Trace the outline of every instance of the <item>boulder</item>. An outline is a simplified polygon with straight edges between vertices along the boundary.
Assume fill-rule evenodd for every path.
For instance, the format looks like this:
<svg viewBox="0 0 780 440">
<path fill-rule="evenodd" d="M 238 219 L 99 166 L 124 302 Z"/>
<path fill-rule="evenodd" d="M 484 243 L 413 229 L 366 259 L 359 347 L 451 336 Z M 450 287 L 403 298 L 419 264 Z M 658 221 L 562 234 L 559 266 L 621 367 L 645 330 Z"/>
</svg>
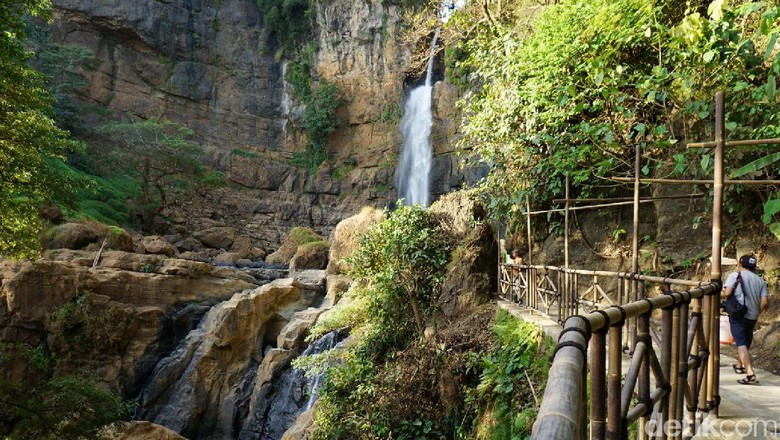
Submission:
<svg viewBox="0 0 780 440">
<path fill-rule="evenodd" d="M 443 196 L 438 200 L 429 208 L 429 212 L 435 215 L 445 233 L 456 240 L 462 240 L 473 231 L 472 223 L 481 221 L 485 219 L 487 212 L 483 206 L 474 200 L 474 191 L 458 191 Z"/>
<path fill-rule="evenodd" d="M 352 284 L 352 279 L 346 276 L 338 275 L 328 275 L 326 281 L 326 286 L 327 286 L 324 306 L 329 307 L 337 304 L 344 293 L 348 291 Z"/>
<path fill-rule="evenodd" d="M 295 313 L 284 327 L 277 338 L 277 348 L 290 350 L 302 346 L 309 333 L 310 328 L 314 325 L 320 315 L 323 313 L 324 309 L 310 307 L 308 309 Z"/>
<path fill-rule="evenodd" d="M 377 209 L 368 207 L 364 207 L 359 213 L 340 222 L 336 227 L 331 238 L 331 242 L 329 260 L 327 270 L 329 274 L 337 274 L 342 273 L 348 268 L 342 259 L 351 255 L 358 247 L 360 238 L 364 235 L 373 224 L 380 222 L 383 218 L 383 212 Z"/>
<path fill-rule="evenodd" d="M 116 427 L 116 432 L 106 432 L 100 437 L 106 440 L 187 440 L 175 432 L 162 426 L 146 421 L 134 421 L 125 423 Z"/>
<path fill-rule="evenodd" d="M 152 255 L 141 255 L 110 251 L 104 253 L 100 267 L 91 268 L 94 252 L 63 250 L 51 252 L 50 256 L 61 260 L 44 259 L 37 261 L 0 262 L 0 342 L 22 342 L 35 346 L 42 345 L 57 358 L 54 375 L 83 370 L 95 372 L 98 380 L 125 396 L 134 396 L 162 355 L 176 345 L 176 338 L 189 331 L 187 327 L 175 332 L 174 313 L 182 303 L 209 304 L 228 298 L 235 292 L 255 287 L 253 278 L 234 269 L 214 268 L 208 264 L 176 259 L 165 259 Z M 198 319 L 191 319 L 189 326 L 197 324 Z M 146 264 L 155 271 L 142 270 Z"/>
<path fill-rule="evenodd" d="M 251 237 L 243 235 L 236 237 L 229 251 L 238 254 L 240 258 L 252 260 L 259 259 L 263 259 L 265 256 L 265 252 L 261 249 L 258 248 L 253 245 Z"/>
<path fill-rule="evenodd" d="M 302 245 L 297 248 L 296 252 L 290 261 L 290 271 L 297 271 L 307 269 L 325 269 L 328 261 L 328 246 L 327 242 L 321 241 L 317 242 L 307 243 Z"/>
<path fill-rule="evenodd" d="M 285 238 L 279 249 L 266 257 L 266 262 L 273 264 L 288 264 L 297 251 L 298 247 L 308 243 L 316 242 L 325 240 L 310 228 L 302 227 L 293 227 Z"/>
<path fill-rule="evenodd" d="M 133 251 L 133 239 L 124 229 L 114 226 L 110 226 L 95 222 L 82 222 L 80 223 L 67 223 L 56 226 L 50 229 L 45 232 L 42 241 L 42 245 L 44 249 L 83 249 L 88 247 L 96 251 L 105 239 L 105 249 L 112 249 L 124 251 Z"/>
<path fill-rule="evenodd" d="M 440 294 L 437 300 L 437 305 L 447 320 L 469 313 L 473 308 L 492 300 L 497 291 L 497 264 L 498 245 L 493 229 L 487 222 L 483 222 L 469 233 L 461 244 L 452 252 L 453 260 L 448 266 L 448 272 L 442 286 Z"/>
<path fill-rule="evenodd" d="M 193 237 L 188 237 L 181 240 L 175 242 L 174 245 L 180 252 L 190 251 L 197 251 L 202 249 L 203 245 L 200 241 Z"/>
<path fill-rule="evenodd" d="M 212 264 L 221 265 L 225 265 L 236 266 L 236 262 L 242 258 L 239 254 L 232 252 L 223 252 L 218 255 L 212 260 Z"/>
<path fill-rule="evenodd" d="M 314 424 L 318 401 L 313 404 L 313 406 L 299 415 L 291 427 L 285 432 L 281 438 L 281 440 L 306 440 L 311 439 L 315 428 Z"/>
<path fill-rule="evenodd" d="M 93 225 L 84 223 L 66 223 L 53 227 L 45 232 L 42 241 L 42 245 L 44 249 L 58 249 L 62 248 L 69 249 L 82 249 L 91 244 L 97 243 L 100 238 L 97 230 Z"/>
<path fill-rule="evenodd" d="M 41 207 L 40 213 L 43 218 L 53 223 L 60 223 L 63 219 L 63 215 L 62 211 L 58 205 L 50 202 Z"/>
<path fill-rule="evenodd" d="M 147 236 L 142 239 L 142 244 L 145 252 L 149 254 L 164 255 L 171 257 L 176 254 L 176 249 L 167 241 L 163 237 L 159 236 Z"/>
<path fill-rule="evenodd" d="M 235 294 L 231 299 L 214 306 L 206 315 L 197 329 L 189 333 L 184 342 L 170 356 L 159 363 L 140 396 L 141 417 L 171 428 L 189 438 L 233 438 L 242 421 L 235 417 L 247 396 L 246 386 L 251 384 L 266 349 L 275 350 L 268 343 L 272 341 L 276 346 L 276 336 L 299 310 L 304 310 L 316 299 L 307 295 L 302 285 L 293 279 L 275 281 L 260 288 Z M 289 333 L 294 340 L 300 340 L 302 331 Z"/>
<path fill-rule="evenodd" d="M 233 244 L 236 237 L 236 229 L 232 227 L 214 227 L 198 231 L 193 234 L 195 238 L 208 247 L 227 250 Z"/>
</svg>

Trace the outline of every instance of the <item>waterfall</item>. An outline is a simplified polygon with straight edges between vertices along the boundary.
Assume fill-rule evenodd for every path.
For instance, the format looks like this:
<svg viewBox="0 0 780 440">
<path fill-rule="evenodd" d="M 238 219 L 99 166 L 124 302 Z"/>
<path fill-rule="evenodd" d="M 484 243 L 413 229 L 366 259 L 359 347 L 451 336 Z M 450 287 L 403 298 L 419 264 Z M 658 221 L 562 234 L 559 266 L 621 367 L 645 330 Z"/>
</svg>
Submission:
<svg viewBox="0 0 780 440">
<path fill-rule="evenodd" d="M 399 197 L 404 199 L 404 203 L 408 205 L 416 204 L 426 206 L 430 205 L 430 174 L 433 158 L 431 141 L 432 115 L 432 84 L 433 62 L 437 41 L 441 30 L 437 29 L 432 42 L 424 85 L 417 87 L 411 91 L 404 108 L 404 113 L 401 123 L 401 128 L 404 138 L 403 150 L 400 159 L 397 178 L 397 186 L 399 193 Z"/>
<path fill-rule="evenodd" d="M 339 336 L 338 332 L 334 331 L 327 334 L 310 345 L 307 348 L 302 354 L 304 356 L 322 353 L 334 349 L 339 341 Z M 308 390 L 309 398 L 304 408 L 305 411 L 310 409 L 318 397 L 318 392 L 325 377 L 325 372 L 323 371 L 314 377 L 309 379 Z"/>
</svg>

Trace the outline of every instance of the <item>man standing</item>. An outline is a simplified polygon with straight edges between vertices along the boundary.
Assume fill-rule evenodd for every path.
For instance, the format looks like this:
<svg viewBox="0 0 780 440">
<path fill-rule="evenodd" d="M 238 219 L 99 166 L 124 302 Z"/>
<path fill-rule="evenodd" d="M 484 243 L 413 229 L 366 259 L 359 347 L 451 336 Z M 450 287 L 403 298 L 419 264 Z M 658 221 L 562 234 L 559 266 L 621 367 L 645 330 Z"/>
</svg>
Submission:
<svg viewBox="0 0 780 440">
<path fill-rule="evenodd" d="M 745 385 L 759 384 L 752 366 L 752 362 L 749 351 L 753 338 L 753 331 L 759 315 L 763 311 L 768 308 L 768 293 L 765 281 L 754 272 L 756 267 L 757 261 L 753 255 L 743 255 L 739 260 L 736 272 L 729 275 L 724 285 L 724 300 L 734 294 L 737 301 L 746 306 L 747 312 L 741 317 L 729 315 L 730 328 L 736 345 L 738 349 L 738 362 L 732 366 L 735 372 L 739 374 L 746 374 L 745 378 L 739 380 L 738 383 Z"/>
</svg>

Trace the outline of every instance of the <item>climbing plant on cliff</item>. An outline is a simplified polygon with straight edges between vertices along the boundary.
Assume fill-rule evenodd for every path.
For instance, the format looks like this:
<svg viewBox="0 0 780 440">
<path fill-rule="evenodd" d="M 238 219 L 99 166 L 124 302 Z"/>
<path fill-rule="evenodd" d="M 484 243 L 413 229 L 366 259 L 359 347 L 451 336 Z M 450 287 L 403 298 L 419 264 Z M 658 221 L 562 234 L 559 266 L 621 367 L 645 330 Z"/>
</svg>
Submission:
<svg viewBox="0 0 780 440">
<path fill-rule="evenodd" d="M 736 138 L 778 137 L 780 105 L 776 92 L 776 78 L 780 71 L 777 38 L 780 33 L 780 7 L 773 3 L 739 2 L 731 7 L 724 1 L 632 0 L 565 0 L 542 8 L 518 1 L 467 9 L 450 23 L 469 38 L 465 46 L 468 56 L 455 65 L 468 73 L 475 91 L 462 101 L 466 116 L 464 146 L 473 147 L 492 171 L 482 183 L 494 212 L 510 213 L 530 194 L 537 207 L 563 195 L 564 175 L 570 175 L 581 196 L 604 194 L 606 176 L 632 175 L 634 145 L 643 147 L 642 175 L 704 177 L 711 173 L 711 151 L 686 151 L 682 142 L 712 139 L 713 98 L 716 90 L 725 90 L 728 134 Z M 773 198 L 772 191 L 729 187 L 727 196 L 736 202 L 728 206 L 737 219 L 760 218 L 761 214 L 776 215 L 773 205 L 763 211 L 760 207 Z M 740 166 L 767 154 L 754 150 L 730 150 L 726 161 Z M 778 172 L 769 164 L 754 173 L 768 177 Z"/>
<path fill-rule="evenodd" d="M 25 49 L 26 37 L 23 16 L 29 14 L 47 19 L 50 13 L 49 1 L 33 0 L 0 3 L 0 100 L 0 214 L 0 257 L 35 257 L 38 253 L 38 233 L 41 227 L 38 209 L 40 203 L 58 196 L 63 200 L 73 190 L 74 182 L 61 172 L 55 164 L 62 162 L 69 151 L 81 149 L 81 145 L 69 139 L 69 134 L 54 124 L 51 98 L 44 86 L 44 78 L 27 64 L 31 54 Z"/>
</svg>

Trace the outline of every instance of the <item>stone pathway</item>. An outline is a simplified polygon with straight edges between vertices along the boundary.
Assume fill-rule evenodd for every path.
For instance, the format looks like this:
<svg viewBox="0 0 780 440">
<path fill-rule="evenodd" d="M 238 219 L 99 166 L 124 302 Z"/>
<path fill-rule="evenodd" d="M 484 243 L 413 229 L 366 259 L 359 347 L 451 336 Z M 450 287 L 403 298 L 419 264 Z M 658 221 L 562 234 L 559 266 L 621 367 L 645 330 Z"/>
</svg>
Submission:
<svg viewBox="0 0 780 440">
<path fill-rule="evenodd" d="M 721 439 L 732 440 L 753 440 L 780 439 L 780 377 L 755 367 L 755 372 L 760 383 L 756 385 L 741 385 L 736 381 L 745 376 L 736 374 L 730 366 L 737 361 L 728 356 L 721 354 L 720 363 L 720 387 L 721 403 L 718 417 L 709 416 L 705 418 L 693 440 Z M 561 330 L 560 326 L 546 315 L 537 311 L 525 308 L 504 300 L 498 300 L 499 307 L 508 311 L 518 318 L 537 322 L 548 336 L 556 340 Z M 628 355 L 624 359 L 623 372 L 628 369 Z"/>
</svg>

